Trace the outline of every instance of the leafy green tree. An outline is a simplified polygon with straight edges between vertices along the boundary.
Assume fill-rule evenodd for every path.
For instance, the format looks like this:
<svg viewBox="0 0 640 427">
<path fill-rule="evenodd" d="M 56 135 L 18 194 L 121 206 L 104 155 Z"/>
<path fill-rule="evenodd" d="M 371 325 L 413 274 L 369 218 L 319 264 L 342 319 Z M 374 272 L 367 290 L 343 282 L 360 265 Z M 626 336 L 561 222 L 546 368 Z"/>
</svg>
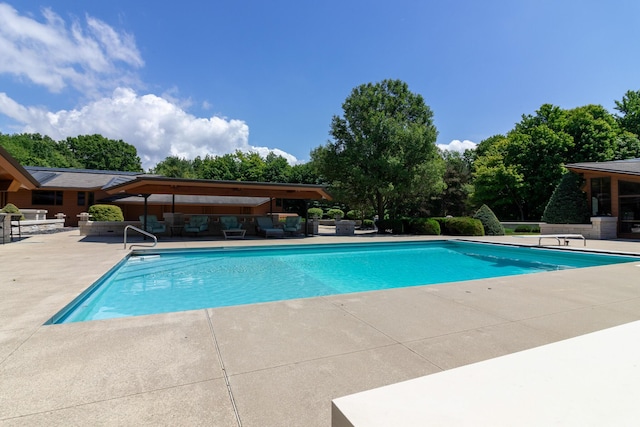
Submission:
<svg viewBox="0 0 640 427">
<path fill-rule="evenodd" d="M 315 168 L 311 162 L 300 164 L 292 165 L 289 172 L 289 183 L 313 184 L 317 185 L 322 183 L 318 174 Z"/>
<path fill-rule="evenodd" d="M 573 162 L 582 162 L 607 161 L 615 158 L 616 146 L 616 141 L 620 131 L 613 115 L 608 112 L 601 105 L 588 105 L 567 111 L 567 125 L 564 131 L 573 138 L 573 150 L 568 153 L 567 159 Z"/>
<path fill-rule="evenodd" d="M 64 145 L 58 143 L 49 137 L 38 134 L 29 134 L 25 133 L 21 134 L 7 135 L 0 133 L 0 143 L 21 165 L 28 166 L 35 166 L 61 168 L 72 168 L 83 167 L 80 163 L 76 161 L 72 153 L 66 149 Z"/>
<path fill-rule="evenodd" d="M 140 158 L 138 157 L 136 147 L 121 140 L 112 140 L 97 134 L 93 135 L 81 135 L 77 137 L 69 137 L 63 142 L 68 149 L 82 166 L 80 166 L 87 169 L 141 172 L 142 170 Z"/>
<path fill-rule="evenodd" d="M 330 133 L 334 140 L 312 151 L 311 158 L 321 178 L 330 183 L 332 189 L 339 199 L 355 205 L 366 203 L 373 207 L 381 219 L 386 213 L 395 216 L 402 212 L 408 201 L 426 201 L 442 188 L 443 165 L 435 145 L 437 134 L 432 118 L 433 114 L 420 95 L 410 92 L 406 83 L 398 80 L 385 80 L 379 83 L 361 85 L 354 89 L 342 105 L 344 116 L 333 116 Z"/>
<path fill-rule="evenodd" d="M 283 183 L 289 182 L 291 166 L 285 158 L 274 153 L 270 152 L 264 160 L 263 173 L 262 179 L 266 182 Z"/>
<path fill-rule="evenodd" d="M 442 154 L 445 164 L 445 169 L 443 179 L 445 186 L 441 193 L 433 197 L 433 215 L 442 216 L 464 216 L 467 212 L 467 202 L 474 188 L 471 184 L 472 176 L 470 159 L 459 152 L 444 151 Z"/>
<path fill-rule="evenodd" d="M 616 115 L 616 119 L 621 128 L 638 136 L 640 136 L 640 91 L 632 91 L 630 90 L 626 92 L 621 101 L 615 101 L 616 106 L 614 108 L 622 114 Z"/>
<path fill-rule="evenodd" d="M 539 219 L 543 212 L 552 193 L 564 173 L 563 164 L 574 162 L 607 161 L 640 156 L 640 142 L 635 135 L 620 128 L 615 118 L 600 105 L 589 105 L 569 110 L 564 110 L 546 103 L 533 115 L 523 115 L 521 121 L 497 143 L 495 139 L 489 139 L 478 146 L 474 161 L 474 201 L 479 204 L 484 203 L 491 205 L 501 218 Z"/>
<path fill-rule="evenodd" d="M 506 150 L 509 140 L 505 136 L 497 135 L 481 142 L 478 147 L 482 154 L 474 162 L 474 192 L 471 199 L 477 204 L 491 204 L 496 212 L 503 218 L 508 219 L 514 218 L 513 211 L 517 212 L 517 218 L 524 218 L 525 195 L 524 186 L 524 176 L 520 173 L 515 165 L 510 164 L 506 157 Z"/>
<path fill-rule="evenodd" d="M 187 159 L 176 157 L 178 156 L 171 156 L 166 158 L 149 171 L 152 173 L 168 177 L 179 178 L 197 178 L 194 168 L 194 162 Z"/>
</svg>

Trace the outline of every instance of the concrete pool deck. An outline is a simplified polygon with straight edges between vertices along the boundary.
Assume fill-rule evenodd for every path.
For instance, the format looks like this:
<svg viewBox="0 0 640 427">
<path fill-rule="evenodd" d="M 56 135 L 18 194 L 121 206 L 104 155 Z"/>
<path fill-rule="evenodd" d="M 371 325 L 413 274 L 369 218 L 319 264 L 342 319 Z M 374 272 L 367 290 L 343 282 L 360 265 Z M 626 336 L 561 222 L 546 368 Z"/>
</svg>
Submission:
<svg viewBox="0 0 640 427">
<path fill-rule="evenodd" d="M 196 425 L 225 426 L 330 426 L 332 399 L 536 347 L 634 321 L 640 320 L 640 284 L 637 263 L 381 291 L 59 325 L 42 326 L 48 319 L 126 255 L 121 239 L 85 238 L 75 231 L 33 236 L 0 247 L 0 425 Z M 369 236 L 317 236 L 311 238 L 243 241 L 162 239 L 158 247 L 189 247 L 425 239 L 413 237 Z M 588 240 L 587 249 L 640 254 L 640 242 Z M 537 240 L 502 237 L 476 239 L 528 245 Z M 571 249 L 583 249 L 572 242 Z M 632 336 L 630 346 L 639 338 Z"/>
</svg>

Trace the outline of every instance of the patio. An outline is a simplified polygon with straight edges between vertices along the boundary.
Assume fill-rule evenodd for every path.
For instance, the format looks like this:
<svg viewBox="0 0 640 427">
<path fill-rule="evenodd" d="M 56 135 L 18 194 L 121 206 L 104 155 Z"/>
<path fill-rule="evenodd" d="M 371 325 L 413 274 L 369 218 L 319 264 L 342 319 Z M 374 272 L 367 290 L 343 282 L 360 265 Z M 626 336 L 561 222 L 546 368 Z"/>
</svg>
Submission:
<svg viewBox="0 0 640 427">
<path fill-rule="evenodd" d="M 125 256 L 121 238 L 84 238 L 76 231 L 33 236 L 0 247 L 0 422 L 4 425 L 109 425 L 329 426 L 331 422 L 331 400 L 342 396 L 462 366 L 619 325 L 640 320 L 640 288 L 636 263 L 355 294 L 59 325 L 43 326 L 44 322 Z M 163 239 L 158 247 L 184 247 L 326 243 L 398 239 L 421 240 L 415 237 L 323 235 L 309 238 L 275 240 Z M 587 248 L 632 253 L 640 252 L 637 242 L 588 240 Z M 487 240 L 524 244 L 538 242 L 502 237 Z"/>
</svg>

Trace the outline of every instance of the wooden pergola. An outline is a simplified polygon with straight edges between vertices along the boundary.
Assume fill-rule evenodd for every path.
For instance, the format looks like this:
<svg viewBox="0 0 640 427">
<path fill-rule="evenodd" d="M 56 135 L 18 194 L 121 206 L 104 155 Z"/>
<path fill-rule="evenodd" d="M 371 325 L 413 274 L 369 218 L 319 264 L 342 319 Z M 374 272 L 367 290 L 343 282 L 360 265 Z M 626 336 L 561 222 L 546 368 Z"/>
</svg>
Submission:
<svg viewBox="0 0 640 427">
<path fill-rule="evenodd" d="M 147 218 L 147 200 L 153 194 L 189 195 L 214 196 L 259 197 L 274 199 L 286 199 L 303 200 L 307 202 L 311 200 L 333 200 L 323 185 L 293 184 L 233 181 L 224 181 L 172 178 L 150 175 L 140 175 L 130 180 L 113 184 L 104 190 L 109 194 L 115 196 L 138 196 L 144 198 L 144 217 Z"/>
</svg>

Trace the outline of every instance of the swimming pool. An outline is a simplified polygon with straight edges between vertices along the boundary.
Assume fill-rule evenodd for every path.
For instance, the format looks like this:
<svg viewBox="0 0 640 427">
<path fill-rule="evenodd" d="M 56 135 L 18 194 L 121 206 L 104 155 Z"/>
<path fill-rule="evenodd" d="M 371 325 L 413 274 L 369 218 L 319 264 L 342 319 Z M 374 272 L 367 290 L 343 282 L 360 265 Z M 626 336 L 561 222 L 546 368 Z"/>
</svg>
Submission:
<svg viewBox="0 0 640 427">
<path fill-rule="evenodd" d="M 65 323 L 245 304 L 451 282 L 638 261 L 638 258 L 525 247 L 521 247 L 448 240 L 423 242 L 334 244 L 248 247 L 228 247 L 190 250 L 178 249 L 136 251 L 124 259 L 46 323 Z"/>
</svg>

